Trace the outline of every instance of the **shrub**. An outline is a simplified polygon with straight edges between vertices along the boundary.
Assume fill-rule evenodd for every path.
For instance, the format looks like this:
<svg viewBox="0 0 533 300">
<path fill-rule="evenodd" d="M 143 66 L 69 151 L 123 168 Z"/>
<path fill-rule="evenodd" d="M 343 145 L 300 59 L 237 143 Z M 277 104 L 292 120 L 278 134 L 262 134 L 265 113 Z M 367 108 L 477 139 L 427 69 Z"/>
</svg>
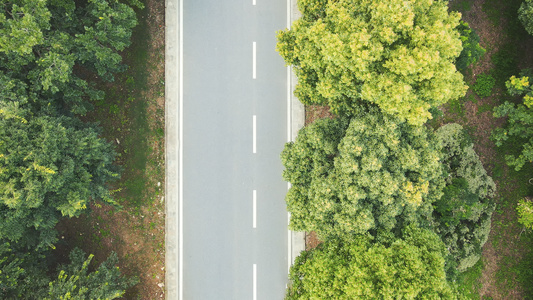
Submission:
<svg viewBox="0 0 533 300">
<path fill-rule="evenodd" d="M 521 152 L 519 153 L 505 155 L 506 163 L 517 171 L 521 170 L 523 166 L 527 163 L 531 164 L 533 160 L 533 126 L 533 113 L 531 109 L 533 106 L 533 93 L 531 76 L 527 76 L 527 71 L 521 73 L 521 77 L 512 76 L 506 83 L 510 95 L 519 95 L 523 96 L 523 103 L 515 104 L 507 101 L 494 109 L 493 117 L 508 117 L 507 123 L 503 126 L 494 130 L 491 137 L 495 142 L 496 146 L 500 147 L 506 143 L 512 143 L 521 148 Z"/>
<path fill-rule="evenodd" d="M 474 91 L 478 96 L 483 97 L 487 97 L 491 95 L 492 94 L 492 90 L 495 84 L 495 80 L 493 76 L 489 74 L 481 74 L 477 77 L 475 85 L 473 87 Z"/>
<path fill-rule="evenodd" d="M 457 28 L 460 34 L 460 38 L 462 43 L 463 49 L 456 61 L 456 66 L 458 70 L 464 70 L 470 65 L 478 61 L 478 59 L 487 51 L 478 44 L 480 39 L 476 32 L 471 28 L 470 28 L 469 24 L 463 21 L 460 21 L 460 24 Z"/>
<path fill-rule="evenodd" d="M 518 11 L 518 17 L 524 27 L 529 34 L 533 35 L 533 1 L 531 0 L 525 0 L 520 7 Z"/>
<path fill-rule="evenodd" d="M 518 219 L 519 223 L 523 225 L 527 228 L 529 229 L 533 229 L 533 202 L 532 202 L 528 199 L 521 199 L 518 204 L 517 207 Z"/>
</svg>

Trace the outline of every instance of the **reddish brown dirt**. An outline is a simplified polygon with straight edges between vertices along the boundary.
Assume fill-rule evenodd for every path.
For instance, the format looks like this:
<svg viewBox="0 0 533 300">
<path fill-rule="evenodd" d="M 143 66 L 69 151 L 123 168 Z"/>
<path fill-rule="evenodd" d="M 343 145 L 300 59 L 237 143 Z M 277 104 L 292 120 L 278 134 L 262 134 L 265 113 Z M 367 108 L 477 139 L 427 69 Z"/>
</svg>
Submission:
<svg viewBox="0 0 533 300">
<path fill-rule="evenodd" d="M 305 106 L 305 124 L 306 126 L 310 124 L 316 120 L 322 118 L 332 118 L 334 115 L 329 112 L 329 106 L 324 106 L 315 105 L 311 106 Z M 312 232 L 307 232 L 305 236 L 306 250 L 314 249 L 318 245 L 323 242 L 319 240 L 315 232 L 311 231 Z"/>
<path fill-rule="evenodd" d="M 519 259 L 520 253 L 513 245 L 519 237 L 518 226 L 507 227 L 507 224 L 516 223 L 516 213 L 512 207 L 500 210 L 503 212 L 493 214 L 491 230 L 488 241 L 483 248 L 483 259 L 484 267 L 481 278 L 480 296 L 489 299 L 523 299 L 520 287 L 516 284 L 515 280 L 511 275 L 504 283 L 498 282 L 496 276 L 504 258 Z M 495 119 L 492 115 L 492 110 L 480 112 L 481 107 L 493 107 L 500 103 L 500 98 L 505 91 L 495 88 L 492 95 L 482 99 L 474 94 L 476 102 L 466 101 L 464 109 L 464 117 L 452 116 L 451 119 L 469 129 L 469 133 L 473 136 L 475 149 L 488 172 L 492 174 L 497 156 L 495 144 L 490 140 L 491 131 L 504 123 L 504 119 Z M 463 18 L 480 35 L 480 43 L 487 51 L 480 61 L 470 67 L 472 74 L 465 79 L 471 86 L 479 74 L 487 73 L 494 67 L 491 61 L 491 56 L 496 53 L 506 41 L 504 34 L 505 19 L 496 27 L 481 8 L 485 0 L 474 0 L 470 10 L 462 14 Z M 501 186 L 499 181 L 495 180 L 498 190 L 495 199 L 499 199 L 503 194 L 512 192 L 516 185 Z M 503 177 L 510 170 L 505 167 Z M 445 116 L 450 116 L 444 108 Z M 510 286 L 514 288 L 502 288 L 502 286 Z"/>
<path fill-rule="evenodd" d="M 98 264 L 105 260 L 111 251 L 117 252 L 119 259 L 119 266 L 123 273 L 129 276 L 135 276 L 139 278 L 139 284 L 127 291 L 123 299 L 164 299 L 165 265 L 165 225 L 164 202 L 164 136 L 151 134 L 148 138 L 148 143 L 151 150 L 145 169 L 137 171 L 145 178 L 143 203 L 140 208 L 126 207 L 121 211 L 106 205 L 98 203 L 91 205 L 91 212 L 86 215 L 61 222 L 58 226 L 64 240 L 69 243 L 59 243 L 57 252 L 68 253 L 69 249 L 75 245 L 79 246 L 95 255 L 94 263 Z M 147 121 L 150 128 L 154 131 L 158 128 L 164 128 L 164 115 L 165 103 L 163 82 L 165 70 L 164 59 L 164 50 L 165 36 L 164 32 L 165 0 L 147 0 L 145 9 L 150 39 L 145 42 L 149 44 L 147 65 L 149 69 L 147 89 L 140 97 L 147 100 Z M 122 145 L 116 144 L 117 148 L 122 151 Z M 67 257 L 60 257 L 60 260 L 66 261 Z M 118 120 L 117 126 L 122 127 Z M 126 127 L 123 131 L 130 131 Z"/>
</svg>

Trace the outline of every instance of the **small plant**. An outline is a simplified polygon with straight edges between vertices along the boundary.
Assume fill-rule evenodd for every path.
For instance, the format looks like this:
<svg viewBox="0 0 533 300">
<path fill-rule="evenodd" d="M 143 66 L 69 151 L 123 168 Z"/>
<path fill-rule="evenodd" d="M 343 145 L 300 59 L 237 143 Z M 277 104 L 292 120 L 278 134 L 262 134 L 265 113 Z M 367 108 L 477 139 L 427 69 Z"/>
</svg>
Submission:
<svg viewBox="0 0 533 300">
<path fill-rule="evenodd" d="M 480 38 L 474 30 L 470 28 L 469 24 L 463 21 L 462 20 L 457 28 L 460 34 L 460 38 L 462 43 L 463 49 L 456 61 L 456 65 L 457 69 L 461 70 L 465 70 L 468 66 L 478 61 L 481 56 L 487 51 L 479 45 Z"/>
<path fill-rule="evenodd" d="M 531 0 L 525 0 L 521 5 L 518 11 L 518 17 L 520 21 L 526 30 L 530 35 L 533 35 L 533 1 Z"/>
<path fill-rule="evenodd" d="M 518 222 L 524 226 L 529 229 L 533 229 L 533 202 L 532 202 L 527 199 L 521 199 L 518 204 L 516 209 L 518 214 Z"/>
<path fill-rule="evenodd" d="M 492 90 L 495 84 L 495 80 L 493 76 L 489 74 L 480 74 L 477 78 L 475 83 L 473 87 L 474 92 L 479 96 L 482 97 L 487 97 L 491 95 L 492 94 Z"/>
<path fill-rule="evenodd" d="M 109 109 L 109 113 L 114 114 L 114 115 L 118 114 L 119 110 L 119 109 L 118 105 L 114 104 L 110 106 Z"/>
</svg>

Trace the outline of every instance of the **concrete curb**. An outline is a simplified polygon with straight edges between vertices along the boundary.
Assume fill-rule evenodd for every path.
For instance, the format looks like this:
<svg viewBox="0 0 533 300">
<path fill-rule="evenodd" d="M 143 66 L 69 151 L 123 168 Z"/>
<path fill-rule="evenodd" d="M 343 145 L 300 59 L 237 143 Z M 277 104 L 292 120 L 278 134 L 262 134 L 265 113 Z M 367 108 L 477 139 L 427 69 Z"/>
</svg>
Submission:
<svg viewBox="0 0 533 300">
<path fill-rule="evenodd" d="M 178 182 L 167 180 L 167 178 L 172 178 L 177 179 L 179 175 L 180 160 L 179 155 L 180 144 L 179 137 L 179 116 L 173 114 L 180 111 L 179 99 L 180 75 L 179 68 L 168 66 L 179 66 L 179 46 L 180 40 L 179 17 L 179 0 L 165 0 L 165 7 L 165 78 L 165 192 L 165 299 L 179 299 L 179 286 L 180 250 L 179 239 L 175 238 L 179 230 L 179 186 Z"/>
<path fill-rule="evenodd" d="M 297 79 L 291 67 L 290 75 L 291 97 L 291 140 L 295 141 L 298 131 L 305 125 L 305 107 L 294 95 L 294 91 Z M 291 255 L 290 259 L 292 265 L 297 256 L 303 251 L 305 250 L 305 232 L 299 232 L 291 231 Z M 301 14 L 298 9 L 297 4 L 297 0 L 290 0 L 290 19 L 291 23 L 301 17 Z"/>
</svg>

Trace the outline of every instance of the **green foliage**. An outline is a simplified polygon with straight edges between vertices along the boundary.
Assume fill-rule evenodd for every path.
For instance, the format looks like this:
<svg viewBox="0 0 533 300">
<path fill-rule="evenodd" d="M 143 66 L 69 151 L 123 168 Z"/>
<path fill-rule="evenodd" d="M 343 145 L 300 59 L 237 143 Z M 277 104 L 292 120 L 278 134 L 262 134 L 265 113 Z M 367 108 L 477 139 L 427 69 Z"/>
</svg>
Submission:
<svg viewBox="0 0 533 300">
<path fill-rule="evenodd" d="M 529 229 L 533 229 L 533 203 L 530 201 L 526 199 L 521 199 L 518 204 L 516 208 L 518 215 L 518 222 L 524 226 Z"/>
<path fill-rule="evenodd" d="M 460 14 L 448 13 L 446 3 L 442 1 L 381 1 L 361 0 L 319 1 L 308 0 L 298 2 L 303 15 L 289 30 L 278 32 L 277 50 L 287 63 L 293 66 L 298 79 L 295 94 L 304 104 L 328 104 L 335 114 L 353 114 L 361 102 L 374 103 L 384 111 L 412 124 L 420 125 L 431 117 L 430 108 L 439 106 L 450 100 L 464 96 L 466 89 L 462 76 L 456 69 L 454 63 L 462 49 L 459 34 L 455 29 L 459 24 Z"/>
<path fill-rule="evenodd" d="M 121 58 L 118 52 L 128 46 L 132 28 L 136 25 L 135 12 L 128 6 L 115 0 L 89 0 L 86 5 L 80 5 L 72 0 L 59 1 L 53 0 L 42 0 L 40 1 L 22 1 L 16 4 L 2 3 L 0 17 L 0 71 L 10 78 L 22 81 L 34 101 L 47 105 L 52 103 L 61 107 L 67 105 L 72 112 L 84 114 L 91 106 L 85 101 L 102 99 L 102 93 L 94 89 L 83 77 L 87 77 L 87 70 L 95 71 L 102 79 L 112 81 L 113 77 L 112 73 L 124 70 L 125 66 L 121 65 Z M 74 66 L 83 67 L 83 72 L 74 72 Z"/>
<path fill-rule="evenodd" d="M 470 28 L 469 24 L 461 20 L 457 30 L 459 31 L 462 44 L 463 48 L 459 56 L 456 61 L 456 66 L 458 70 L 464 70 L 470 65 L 478 61 L 481 56 L 487 51 L 479 45 L 480 38 L 472 28 Z"/>
<path fill-rule="evenodd" d="M 522 144 L 521 154 L 509 154 L 505 156 L 507 164 L 518 171 L 527 163 L 533 161 L 533 114 L 531 110 L 533 103 L 533 91 L 531 87 L 531 77 L 523 75 L 519 78 L 512 76 L 506 83 L 508 90 L 511 95 L 523 95 L 523 104 L 517 104 L 506 102 L 494 109 L 494 117 L 508 117 L 506 125 L 500 128 L 496 128 L 492 134 L 492 138 L 497 146 L 501 146 L 512 137 L 514 143 Z"/>
<path fill-rule="evenodd" d="M 290 283 L 287 290 L 286 299 L 428 299 L 457 299 L 457 294 L 446 280 L 444 269 L 444 260 L 445 248 L 437 235 L 430 231 L 408 227 L 401 238 L 386 244 L 375 243 L 365 236 L 360 236 L 349 243 L 343 244 L 336 241 L 325 242 L 315 249 L 302 252 L 295 262 L 290 271 Z"/>
<path fill-rule="evenodd" d="M 116 253 L 111 253 L 107 260 L 101 264 L 94 270 L 89 270 L 93 254 L 87 258 L 84 252 L 76 248 L 70 252 L 70 263 L 66 265 L 61 265 L 56 272 L 51 272 L 48 266 L 42 262 L 47 258 L 42 253 L 34 251 L 30 252 L 12 248 L 10 244 L 4 242 L 0 247 L 0 298 L 5 299 L 48 299 L 52 300 L 61 299 L 115 299 L 121 297 L 126 289 L 136 284 L 138 279 L 123 277 L 119 269 L 116 265 L 118 261 Z"/>
<path fill-rule="evenodd" d="M 38 299 L 45 295 L 40 291 L 45 288 L 48 282 L 46 279 L 46 266 L 42 263 L 44 256 L 37 252 L 31 253 L 27 251 L 21 251 L 21 249 L 16 249 L 9 243 L 4 241 L 0 241 L 0 299 L 30 299 L 29 295 L 32 295 L 33 299 Z"/>
<path fill-rule="evenodd" d="M 89 265 L 93 257 L 91 254 L 87 259 L 84 252 L 76 248 L 70 254 L 70 264 L 60 267 L 57 279 L 49 283 L 48 295 L 44 298 L 45 300 L 64 299 L 116 299 L 122 297 L 126 289 L 136 284 L 137 278 L 129 278 L 123 277 L 119 269 L 116 265 L 118 261 L 117 255 L 113 252 L 94 272 L 89 272 Z"/>
<path fill-rule="evenodd" d="M 374 234 L 382 233 L 386 235 L 395 229 L 401 228 L 404 223 L 417 222 L 421 216 L 427 217 L 432 211 L 431 203 L 440 198 L 443 185 L 441 166 L 439 162 L 439 151 L 433 135 L 423 126 L 411 126 L 383 114 L 376 107 L 361 111 L 348 122 L 343 119 L 321 119 L 302 129 L 294 143 L 288 143 L 282 153 L 282 161 L 286 169 L 283 174 L 284 179 L 291 182 L 292 186 L 287 195 L 286 200 L 288 209 L 291 213 L 291 229 L 299 231 L 316 231 L 322 239 L 339 238 L 350 240 L 355 235 L 370 232 Z"/>
<path fill-rule="evenodd" d="M 517 68 L 517 62 L 518 56 L 516 44 L 512 43 L 510 44 L 506 44 L 500 47 L 496 53 L 491 56 L 491 61 L 494 65 L 494 67 L 491 72 L 491 73 L 495 79 L 498 86 L 503 88 L 505 87 L 505 83 L 513 74 L 517 74 L 519 71 Z"/>
<path fill-rule="evenodd" d="M 526 30 L 530 35 L 533 35 L 533 1 L 531 0 L 525 0 L 521 5 L 518 11 L 518 17 L 520 21 Z"/>
<path fill-rule="evenodd" d="M 99 137 L 94 126 L 84 124 L 74 117 L 72 113 L 83 114 L 92 107 L 88 100 L 102 100 L 104 95 L 93 87 L 86 79 L 97 76 L 105 80 L 113 81 L 113 73 L 124 69 L 119 53 L 130 43 L 131 29 L 137 24 L 135 13 L 132 8 L 116 0 L 61 1 L 53 0 L 0 2 L 0 23 L 0 238 L 29 247 L 53 246 L 56 236 L 54 228 L 61 217 L 79 216 L 90 201 L 99 200 L 113 204 L 108 191 L 108 182 L 118 177 L 116 168 L 112 166 L 114 155 L 111 145 Z"/>
<path fill-rule="evenodd" d="M 79 216 L 82 211 L 86 209 L 89 201 L 99 199 L 113 204 L 106 183 L 110 180 L 119 176 L 112 165 L 114 154 L 110 144 L 98 137 L 97 131 L 75 119 L 67 117 L 33 116 L 27 111 L 12 103 L 7 105 L 0 101 L 0 238 L 34 247 L 51 245 L 55 240 L 55 226 L 61 216 Z"/>
<path fill-rule="evenodd" d="M 495 84 L 495 80 L 493 76 L 489 74 L 479 74 L 476 79 L 476 83 L 474 84 L 473 89 L 476 94 L 481 97 L 487 97 L 491 95 L 492 94 L 492 90 Z"/>
<path fill-rule="evenodd" d="M 459 124 L 447 124 L 437 130 L 436 135 L 443 148 L 443 163 L 447 172 L 446 184 L 443 197 L 435 202 L 433 215 L 435 231 L 441 237 L 452 257 L 453 261 L 450 265 L 457 266 L 457 271 L 462 272 L 476 263 L 481 256 L 481 248 L 487 240 L 490 229 L 491 217 L 494 210 L 494 205 L 490 198 L 494 196 L 495 184 L 484 168 L 478 156 L 473 149 L 473 145 L 468 136 Z M 453 274 L 455 270 L 449 269 L 449 274 Z"/>
</svg>

